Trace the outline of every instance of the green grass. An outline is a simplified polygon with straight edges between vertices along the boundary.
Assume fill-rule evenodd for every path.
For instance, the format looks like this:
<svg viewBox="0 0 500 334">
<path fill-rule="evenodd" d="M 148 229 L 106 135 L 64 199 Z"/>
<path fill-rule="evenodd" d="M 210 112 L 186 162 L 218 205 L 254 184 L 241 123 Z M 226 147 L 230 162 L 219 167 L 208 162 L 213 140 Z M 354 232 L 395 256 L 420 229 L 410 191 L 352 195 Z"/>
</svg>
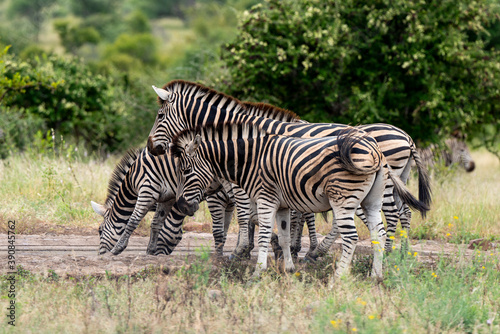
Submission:
<svg viewBox="0 0 500 334">
<path fill-rule="evenodd" d="M 126 276 L 97 278 L 63 279 L 49 272 L 46 276 L 34 275 L 24 271 L 17 283 L 17 331 L 44 333 L 145 333 L 200 333 L 252 332 L 257 333 L 353 333 L 423 333 L 492 333 L 500 331 L 500 284 L 499 261 L 498 254 L 467 259 L 460 256 L 453 259 L 439 259 L 431 265 L 419 263 L 412 258 L 404 260 L 394 254 L 386 259 L 384 283 L 376 284 L 361 271 L 359 275 L 345 277 L 331 286 L 332 259 L 302 268 L 299 274 L 282 275 L 270 270 L 257 281 L 250 279 L 252 265 L 248 263 L 220 263 L 210 258 L 206 250 L 200 250 L 198 256 L 189 259 L 183 267 L 167 274 L 152 267 L 133 277 Z M 7 291 L 5 277 L 0 277 L 1 291 Z M 2 327 L 1 332 L 15 332 L 10 328 Z M 3 309 L 7 304 L 4 296 L 0 303 Z"/>
<path fill-rule="evenodd" d="M 81 151 L 69 151 L 66 147 L 60 150 L 65 154 L 54 155 L 47 147 L 44 154 L 35 153 L 15 154 L 0 163 L 0 216 L 3 220 L 10 219 L 18 219 L 19 233 L 30 233 L 41 223 L 58 226 L 97 228 L 101 220 L 90 207 L 91 200 L 101 203 L 105 200 L 108 181 L 115 164 L 119 160 L 120 156 L 112 156 L 104 160 L 86 157 Z M 494 156 L 483 151 L 473 153 L 477 168 L 473 173 L 466 173 L 459 169 L 432 177 L 433 201 L 432 208 L 425 221 L 417 214 L 413 214 L 411 238 L 447 240 L 453 242 L 467 242 L 471 239 L 482 237 L 492 239 L 500 239 L 500 207 L 498 199 L 500 195 L 500 163 Z M 193 218 L 187 219 L 201 222 L 210 222 L 211 218 L 206 205 L 202 204 L 200 209 Z M 328 233 L 331 225 L 318 216 L 317 221 L 317 230 L 323 234 Z M 140 226 L 138 233 L 147 234 L 152 214 L 148 214 L 145 220 Z M 358 228 L 361 238 L 369 238 L 368 229 L 358 221 Z M 417 195 L 417 185 L 416 178 L 411 178 L 409 186 L 413 193 Z M 234 217 L 229 232 L 236 232 L 238 228 Z"/>
</svg>

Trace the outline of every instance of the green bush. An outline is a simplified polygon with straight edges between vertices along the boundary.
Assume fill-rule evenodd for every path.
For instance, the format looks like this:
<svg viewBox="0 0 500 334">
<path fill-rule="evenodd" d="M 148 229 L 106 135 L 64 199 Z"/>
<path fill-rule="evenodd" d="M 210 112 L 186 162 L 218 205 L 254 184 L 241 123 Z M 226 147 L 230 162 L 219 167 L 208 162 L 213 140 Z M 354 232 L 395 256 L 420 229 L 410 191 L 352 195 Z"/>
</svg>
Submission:
<svg viewBox="0 0 500 334">
<path fill-rule="evenodd" d="M 347 1 L 320 0 L 268 0 L 265 5 L 258 5 L 241 15 L 238 35 L 234 42 L 226 46 L 223 56 L 229 71 L 224 90 L 241 98 L 264 100 L 292 109 L 311 121 L 331 121 L 350 124 L 384 122 L 402 127 L 415 138 L 426 142 L 434 141 L 456 129 L 465 130 L 473 125 L 495 122 L 498 117 L 499 75 L 500 64 L 497 52 L 484 47 L 487 42 L 484 32 L 484 27 L 493 22 L 495 10 L 490 2 L 439 0 L 423 1 L 389 0 Z"/>
<path fill-rule="evenodd" d="M 93 73 L 79 59 L 54 56 L 37 57 L 30 62 L 22 61 L 11 55 L 6 54 L 6 49 L 0 60 L 0 102 L 4 108 L 1 122 L 12 122 L 19 125 L 20 138 L 10 138 L 8 144 L 22 149 L 25 145 L 28 137 L 34 135 L 34 129 L 45 131 L 53 128 L 57 134 L 73 138 L 77 142 L 85 143 L 88 147 L 94 149 L 99 147 L 109 151 L 115 149 L 121 140 L 120 130 L 124 122 L 124 103 L 120 101 L 121 92 L 120 87 L 111 78 Z M 10 135 L 12 131 L 8 129 L 3 131 Z M 22 122 L 27 122 L 28 126 L 22 126 Z"/>
<path fill-rule="evenodd" d="M 104 58 L 112 62 L 115 57 L 120 54 L 125 54 L 140 61 L 144 65 L 150 66 L 157 64 L 158 60 L 157 53 L 157 42 L 153 35 L 146 33 L 140 34 L 121 34 L 112 45 L 108 46 L 105 52 Z"/>
</svg>

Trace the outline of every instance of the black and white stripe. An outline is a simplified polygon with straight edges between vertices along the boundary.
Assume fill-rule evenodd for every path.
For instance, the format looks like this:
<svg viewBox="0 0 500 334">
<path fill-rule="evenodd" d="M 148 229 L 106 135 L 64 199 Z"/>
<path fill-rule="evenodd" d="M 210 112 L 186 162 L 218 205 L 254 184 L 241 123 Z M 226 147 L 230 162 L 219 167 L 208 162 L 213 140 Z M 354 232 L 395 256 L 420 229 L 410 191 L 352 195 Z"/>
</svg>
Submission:
<svg viewBox="0 0 500 334">
<path fill-rule="evenodd" d="M 335 137 L 305 139 L 269 134 L 251 123 L 239 123 L 216 126 L 201 127 L 195 131 L 184 130 L 174 137 L 170 150 L 178 158 L 179 180 L 178 195 L 183 194 L 177 201 L 182 212 L 189 213 L 196 209 L 205 189 L 216 179 L 223 179 L 238 184 L 256 204 L 259 218 L 259 252 L 256 274 L 267 267 L 267 251 L 275 219 L 278 223 L 279 241 L 284 253 L 286 271 L 294 270 L 290 252 L 290 220 L 288 207 L 299 212 L 322 212 L 333 209 L 335 221 L 343 241 L 343 251 L 336 275 L 341 276 L 350 264 L 358 238 L 354 222 L 354 211 L 361 205 L 367 218 L 374 249 L 374 261 L 373 274 L 382 277 L 382 250 L 385 233 L 380 213 L 386 180 L 390 178 L 394 182 L 396 191 L 402 200 L 423 212 L 427 210 L 425 204 L 419 202 L 405 189 L 403 184 L 389 168 L 375 140 L 363 131 L 353 128 L 345 128 Z"/>
<path fill-rule="evenodd" d="M 108 194 L 104 206 L 92 201 L 92 206 L 96 212 L 105 218 L 99 228 L 100 240 L 99 254 L 103 254 L 109 251 L 113 254 L 118 255 L 126 248 L 130 236 L 149 210 L 155 209 L 155 214 L 151 226 L 151 234 L 147 254 L 170 254 L 182 237 L 182 225 L 185 215 L 181 213 L 174 204 L 176 199 L 177 177 L 173 158 L 167 155 L 155 157 L 148 153 L 147 149 L 141 150 L 131 150 L 125 154 L 114 170 L 108 186 Z M 226 212 L 234 209 L 234 198 L 223 189 L 209 196 L 209 206 L 213 221 L 213 230 L 216 247 L 221 255 L 227 230 L 227 223 Z"/>
<path fill-rule="evenodd" d="M 161 107 L 158 112 L 157 118 L 148 138 L 148 146 L 153 154 L 160 154 L 164 152 L 167 144 L 175 133 L 184 129 L 211 124 L 219 124 L 230 121 L 235 122 L 242 121 L 254 124 L 267 132 L 271 133 L 303 138 L 318 138 L 332 136 L 336 136 L 348 126 L 340 124 L 312 124 L 281 122 L 272 119 L 255 116 L 258 110 L 266 109 L 272 113 L 270 109 L 281 110 L 278 108 L 262 104 L 254 106 L 252 113 L 251 105 L 243 103 L 236 99 L 197 84 L 183 81 L 173 81 L 160 89 L 155 87 Z M 419 199 L 427 205 L 430 204 L 430 185 L 425 168 L 420 164 L 413 140 L 403 131 L 388 124 L 374 124 L 361 127 L 370 133 L 377 141 L 381 150 L 386 158 L 390 166 L 405 182 L 410 172 L 412 158 L 416 161 L 419 174 Z M 384 211 L 389 227 L 389 232 L 395 231 L 399 209 L 403 205 L 393 195 L 390 183 L 388 188 L 385 194 Z M 391 249 L 392 239 L 387 239 L 386 249 Z M 240 234 L 240 241 L 243 234 L 247 239 L 247 230 Z M 245 227 L 240 224 L 240 230 Z"/>
</svg>

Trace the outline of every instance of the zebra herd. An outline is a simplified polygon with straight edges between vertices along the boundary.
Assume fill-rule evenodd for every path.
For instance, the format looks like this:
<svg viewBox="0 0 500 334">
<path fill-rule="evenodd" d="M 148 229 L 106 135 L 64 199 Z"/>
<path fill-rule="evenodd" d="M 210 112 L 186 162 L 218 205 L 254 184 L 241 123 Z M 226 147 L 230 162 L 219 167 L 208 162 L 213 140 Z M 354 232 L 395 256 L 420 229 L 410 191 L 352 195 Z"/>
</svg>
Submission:
<svg viewBox="0 0 500 334">
<path fill-rule="evenodd" d="M 125 249 L 131 235 L 148 211 L 155 210 L 147 253 L 153 255 L 170 254 L 182 237 L 182 223 L 185 216 L 194 214 L 202 200 L 206 200 L 213 220 L 213 233 L 217 253 L 222 254 L 228 227 L 235 207 L 239 224 L 238 243 L 231 257 L 248 257 L 253 246 L 255 224 L 259 225 L 258 240 L 259 250 L 255 275 L 266 269 L 268 247 L 276 221 L 279 244 L 283 252 L 285 270 L 294 271 L 293 259 L 299 251 L 303 225 L 307 223 L 311 244 L 307 257 L 313 259 L 325 254 L 339 234 L 342 240 L 342 255 L 335 274 L 340 277 L 349 267 L 358 238 L 354 220 L 355 213 L 363 220 L 370 232 L 374 256 L 372 275 L 380 278 L 382 274 L 382 261 L 384 249 L 391 252 L 397 221 L 401 221 L 404 231 L 410 228 L 410 207 L 425 215 L 431 202 L 430 184 L 426 169 L 411 137 L 402 130 L 387 124 L 376 124 L 353 127 L 341 124 L 311 124 L 300 120 L 294 113 L 267 104 L 244 102 L 198 84 L 177 80 L 159 88 L 153 86 L 160 106 L 145 149 L 128 151 L 116 167 L 108 187 L 108 196 L 103 206 L 91 201 L 93 209 L 105 219 L 99 228 L 100 241 L 99 254 L 110 252 L 116 256 Z M 315 230 L 314 213 L 333 210 L 334 219 L 330 233 L 318 244 Z M 419 183 L 418 200 L 405 187 L 413 163 L 417 167 Z M 381 210 L 386 218 L 387 232 L 382 221 Z"/>
</svg>

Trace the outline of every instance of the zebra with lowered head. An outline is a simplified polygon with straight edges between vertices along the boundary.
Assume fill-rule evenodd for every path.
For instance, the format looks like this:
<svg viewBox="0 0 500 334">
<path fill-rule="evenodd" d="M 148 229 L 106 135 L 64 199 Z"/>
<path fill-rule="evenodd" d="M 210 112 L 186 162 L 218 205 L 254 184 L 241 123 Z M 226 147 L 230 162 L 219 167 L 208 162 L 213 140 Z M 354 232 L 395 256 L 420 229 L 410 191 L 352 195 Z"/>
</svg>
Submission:
<svg viewBox="0 0 500 334">
<path fill-rule="evenodd" d="M 96 213 L 104 217 L 104 221 L 100 225 L 99 229 L 100 241 L 99 254 L 110 252 L 115 255 L 119 254 L 126 248 L 130 236 L 147 213 L 156 206 L 154 217 L 151 224 L 151 232 L 147 253 L 152 255 L 167 254 L 171 253 L 182 237 L 182 224 L 185 217 L 175 206 L 177 182 L 177 175 L 173 158 L 166 155 L 155 157 L 148 153 L 147 149 L 128 151 L 116 166 L 108 185 L 108 193 L 104 206 L 91 201 L 92 206 Z M 234 198 L 224 190 L 218 188 L 218 182 L 212 191 L 207 193 L 209 208 L 213 221 L 213 232 L 217 253 L 222 255 L 222 251 L 234 207 Z"/>
<path fill-rule="evenodd" d="M 358 237 L 354 221 L 354 212 L 360 204 L 366 216 L 374 249 L 374 261 L 372 274 L 380 278 L 382 274 L 383 243 L 385 238 L 385 232 L 380 213 L 386 180 L 390 178 L 399 197 L 407 204 L 421 211 L 426 211 L 428 207 L 412 196 L 398 177 L 390 170 L 375 140 L 363 131 L 353 128 L 345 128 L 335 137 L 302 139 L 270 134 L 251 124 L 238 122 L 221 125 L 201 127 L 194 130 L 185 130 L 176 135 L 170 145 L 170 152 L 178 158 L 177 165 L 179 171 L 178 206 L 181 211 L 189 215 L 196 210 L 206 188 L 217 178 L 239 184 L 256 204 L 259 218 L 259 251 L 255 275 L 266 269 L 268 247 L 275 219 L 278 223 L 279 243 L 283 250 L 286 271 L 294 271 L 290 253 L 290 239 L 289 208 L 302 212 L 322 212 L 332 209 L 343 243 L 343 250 L 336 276 L 341 276 L 350 265 Z"/>
</svg>

